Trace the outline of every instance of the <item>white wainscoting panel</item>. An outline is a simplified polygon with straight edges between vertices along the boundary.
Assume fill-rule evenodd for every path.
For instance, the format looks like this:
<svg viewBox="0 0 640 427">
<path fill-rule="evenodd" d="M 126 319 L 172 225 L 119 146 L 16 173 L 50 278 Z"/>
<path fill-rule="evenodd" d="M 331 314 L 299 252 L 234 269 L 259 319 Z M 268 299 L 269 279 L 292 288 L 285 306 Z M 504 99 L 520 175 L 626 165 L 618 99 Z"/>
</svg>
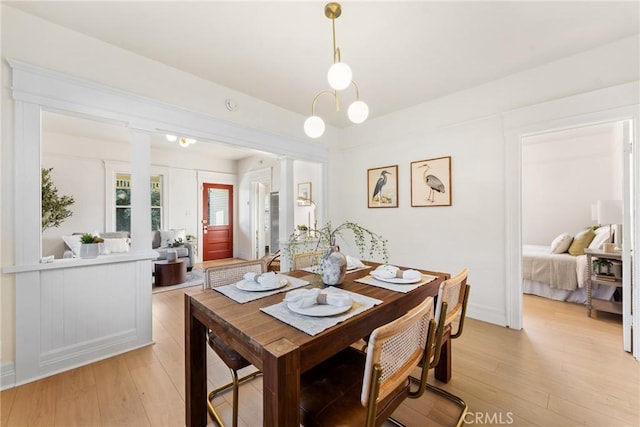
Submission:
<svg viewBox="0 0 640 427">
<path fill-rule="evenodd" d="M 111 263 L 68 265 L 55 268 L 16 272 L 16 341 L 15 384 L 18 385 L 124 352 L 152 343 L 151 312 L 151 259 L 124 259 L 120 258 Z"/>
</svg>

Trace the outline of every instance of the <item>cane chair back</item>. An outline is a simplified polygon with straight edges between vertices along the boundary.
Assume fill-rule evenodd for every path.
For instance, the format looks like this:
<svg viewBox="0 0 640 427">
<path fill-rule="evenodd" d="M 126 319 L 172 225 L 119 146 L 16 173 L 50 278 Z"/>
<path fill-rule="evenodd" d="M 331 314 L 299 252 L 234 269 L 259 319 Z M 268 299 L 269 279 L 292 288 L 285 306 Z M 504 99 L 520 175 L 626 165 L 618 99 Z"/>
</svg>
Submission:
<svg viewBox="0 0 640 427">
<path fill-rule="evenodd" d="M 321 258 L 323 254 L 323 251 L 312 251 L 310 252 L 306 252 L 293 255 L 292 264 L 292 270 L 298 270 L 304 268 L 312 267 L 314 265 L 318 265 Z"/>
<path fill-rule="evenodd" d="M 362 405 L 366 406 L 384 399 L 406 381 L 413 370 L 423 358 L 429 357 L 435 330 L 433 297 L 428 297 L 419 305 L 400 318 L 374 330 L 369 339 L 361 398 Z M 417 392 L 421 395 L 426 384 L 426 376 L 429 367 L 423 369 L 424 383 Z"/>
<path fill-rule="evenodd" d="M 463 311 L 466 307 L 465 300 L 467 297 L 467 285 L 468 269 L 465 268 L 455 276 L 443 282 L 440 286 L 438 294 L 438 298 L 436 307 L 435 318 L 439 320 L 443 309 L 445 313 L 444 320 L 444 327 L 456 327 L 455 331 L 458 332 L 461 324 Z M 452 335 L 454 335 L 454 330 L 452 330 Z"/>
<path fill-rule="evenodd" d="M 266 264 L 264 260 L 253 260 L 233 264 L 210 267 L 205 270 L 204 288 L 214 288 L 238 282 L 238 281 L 242 280 L 245 274 L 251 272 L 258 274 L 266 273 Z"/>
</svg>

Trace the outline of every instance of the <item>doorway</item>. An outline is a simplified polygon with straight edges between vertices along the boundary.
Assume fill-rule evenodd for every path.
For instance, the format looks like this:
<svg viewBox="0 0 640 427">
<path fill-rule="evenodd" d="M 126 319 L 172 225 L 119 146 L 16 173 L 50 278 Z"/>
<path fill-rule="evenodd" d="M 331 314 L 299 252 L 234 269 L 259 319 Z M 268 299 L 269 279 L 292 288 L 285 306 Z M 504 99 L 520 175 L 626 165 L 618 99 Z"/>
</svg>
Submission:
<svg viewBox="0 0 640 427">
<path fill-rule="evenodd" d="M 623 348 L 627 351 L 632 351 L 632 321 L 630 316 L 634 283 L 630 280 L 631 250 L 636 244 L 634 233 L 629 231 L 633 225 L 630 213 L 635 203 L 635 194 L 633 190 L 634 172 L 630 148 L 633 144 L 632 130 L 635 124 L 632 119 L 578 123 L 566 128 L 537 132 L 520 136 L 521 158 L 521 189 L 520 226 L 522 243 L 550 245 L 554 236 L 561 232 L 574 233 L 597 222 L 594 216 L 594 208 L 597 200 L 621 200 L 624 212 L 618 224 L 622 224 L 622 234 L 618 225 L 614 226 L 616 236 L 615 243 L 623 247 L 620 253 L 623 259 L 622 296 L 617 295 L 618 305 L 621 299 Z M 534 287 L 534 291 L 526 292 L 559 300 L 555 289 L 541 291 Z M 537 161 L 537 173 L 547 174 L 536 183 L 534 177 L 529 171 L 532 161 Z M 579 290 L 562 297 L 568 301 L 584 303 L 585 296 L 576 295 Z M 547 232 L 553 224 L 562 228 L 551 231 L 538 242 L 531 241 Z M 598 298 L 608 299 L 613 295 L 603 292 Z M 526 194 L 533 189 L 538 189 L 537 194 Z M 537 144 L 550 146 L 545 148 L 533 147 Z M 578 274 L 587 274 L 582 270 L 578 270 Z M 565 148 L 560 144 L 564 138 Z M 554 197 L 545 194 L 551 191 Z M 550 154 L 552 144 L 554 153 Z"/>
<path fill-rule="evenodd" d="M 203 183 L 203 214 L 202 219 L 203 231 L 203 242 L 202 247 L 203 261 L 208 261 L 229 258 L 233 258 L 233 186 L 224 184 Z"/>
</svg>

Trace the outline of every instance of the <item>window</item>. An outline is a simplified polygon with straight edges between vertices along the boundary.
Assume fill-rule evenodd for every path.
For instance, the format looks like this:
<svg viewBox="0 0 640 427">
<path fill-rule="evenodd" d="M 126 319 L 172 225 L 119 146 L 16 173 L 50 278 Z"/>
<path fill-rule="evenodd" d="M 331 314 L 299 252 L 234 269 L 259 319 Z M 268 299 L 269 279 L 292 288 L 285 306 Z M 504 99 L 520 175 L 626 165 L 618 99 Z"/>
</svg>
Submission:
<svg viewBox="0 0 640 427">
<path fill-rule="evenodd" d="M 131 178 L 130 174 L 120 173 L 116 173 L 115 184 L 115 215 L 116 231 L 131 231 L 131 193 L 130 182 Z M 150 189 L 151 205 L 151 220 L 152 230 L 160 230 L 162 222 L 162 176 L 159 175 L 151 177 Z"/>
</svg>

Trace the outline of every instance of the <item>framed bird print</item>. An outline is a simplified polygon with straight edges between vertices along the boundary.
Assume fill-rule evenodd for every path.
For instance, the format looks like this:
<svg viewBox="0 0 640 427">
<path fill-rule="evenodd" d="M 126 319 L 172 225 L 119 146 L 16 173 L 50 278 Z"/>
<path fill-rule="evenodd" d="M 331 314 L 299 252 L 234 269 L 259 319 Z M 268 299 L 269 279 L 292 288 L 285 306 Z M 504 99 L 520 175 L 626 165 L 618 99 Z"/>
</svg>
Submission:
<svg viewBox="0 0 640 427">
<path fill-rule="evenodd" d="M 411 207 L 417 207 L 446 206 L 452 206 L 451 165 L 451 156 L 411 162 Z"/>
<path fill-rule="evenodd" d="M 398 207 L 398 164 L 392 166 L 388 166 L 370 169 L 367 172 L 367 196 L 369 208 L 393 208 Z"/>
</svg>

